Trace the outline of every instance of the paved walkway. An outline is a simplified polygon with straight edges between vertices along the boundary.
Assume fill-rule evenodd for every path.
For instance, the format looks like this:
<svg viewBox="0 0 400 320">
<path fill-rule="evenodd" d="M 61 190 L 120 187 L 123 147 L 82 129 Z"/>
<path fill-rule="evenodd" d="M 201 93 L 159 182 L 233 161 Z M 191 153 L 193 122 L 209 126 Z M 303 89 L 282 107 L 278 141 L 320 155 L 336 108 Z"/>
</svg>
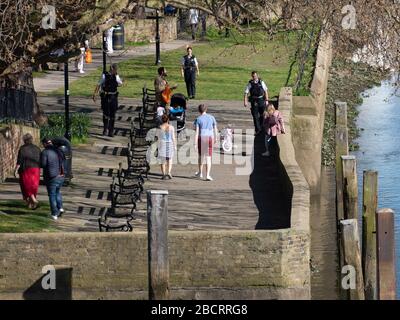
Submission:
<svg viewBox="0 0 400 320">
<path fill-rule="evenodd" d="M 173 180 L 161 180 L 159 165 L 151 166 L 150 180 L 145 183 L 146 189 L 165 189 L 169 191 L 169 229 L 213 230 L 218 229 L 254 229 L 258 219 L 258 210 L 254 203 L 253 194 L 249 184 L 249 171 L 244 175 L 237 175 L 236 170 L 244 166 L 235 162 L 246 161 L 251 164 L 251 145 L 254 138 L 252 132 L 235 135 L 236 143 L 241 139 L 248 139 L 250 151 L 244 157 L 241 150 L 236 149 L 235 161 L 232 155 L 221 156 L 221 164 L 215 164 L 212 169 L 212 175 L 216 181 L 208 182 L 195 179 L 193 175 L 197 168 L 196 164 L 175 165 L 173 169 Z M 137 115 L 137 108 L 141 103 L 136 99 L 121 99 L 116 125 L 117 135 L 113 138 L 101 136 L 102 126 L 100 109 L 89 99 L 71 97 L 71 111 L 89 112 L 92 120 L 89 144 L 73 148 L 73 182 L 71 186 L 63 188 L 66 213 L 64 218 L 56 222 L 62 231 L 98 231 L 97 218 L 110 204 L 108 197 L 109 186 L 119 162 L 123 162 L 123 167 L 127 167 L 126 148 L 129 139 L 128 135 L 129 121 Z M 237 132 L 241 129 L 253 128 L 250 112 L 242 107 L 241 102 L 221 101 L 204 101 L 209 107 L 210 113 L 214 114 L 219 124 L 220 129 L 229 123 L 233 123 Z M 19 184 L 12 178 L 0 186 L 0 199 L 20 199 Z M 39 97 L 39 102 L 46 112 L 63 111 L 63 101 L 54 97 Z M 134 225 L 137 229 L 147 229 L 146 212 L 146 202 L 139 203 L 139 218 Z M 197 115 L 196 107 L 201 101 L 191 101 L 187 117 L 189 126 Z M 47 200 L 45 187 L 40 185 L 39 200 Z M 192 142 L 181 141 L 180 145 L 192 145 Z M 215 155 L 220 155 L 217 149 Z"/>
<path fill-rule="evenodd" d="M 48 93 L 58 89 L 64 86 L 64 71 L 47 70 L 45 76 L 34 78 L 34 86 L 37 93 Z M 107 65 L 111 63 L 116 63 L 138 57 L 148 55 L 155 55 L 155 44 L 151 44 L 147 45 L 134 47 L 129 47 L 125 50 L 118 51 L 114 51 L 114 53 L 108 55 L 107 61 Z M 84 64 L 84 70 L 86 74 L 102 66 L 102 51 L 98 49 L 93 49 L 92 52 L 93 59 L 91 64 Z M 176 40 L 160 44 L 161 52 L 177 49 L 183 47 L 193 42 L 190 40 Z M 69 63 L 69 81 L 71 82 L 85 75 L 74 71 L 75 67 L 74 58 Z"/>
</svg>

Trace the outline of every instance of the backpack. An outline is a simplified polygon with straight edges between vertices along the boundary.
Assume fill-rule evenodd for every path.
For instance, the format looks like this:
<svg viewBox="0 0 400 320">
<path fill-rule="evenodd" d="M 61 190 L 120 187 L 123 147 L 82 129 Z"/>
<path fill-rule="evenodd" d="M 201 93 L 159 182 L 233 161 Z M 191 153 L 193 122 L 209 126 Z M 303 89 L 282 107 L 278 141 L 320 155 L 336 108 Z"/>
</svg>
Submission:
<svg viewBox="0 0 400 320">
<path fill-rule="evenodd" d="M 109 73 L 110 72 L 105 72 L 104 75 L 105 76 L 105 80 L 102 87 L 103 92 L 115 92 L 117 91 L 118 83 L 117 84 L 116 76 Z"/>
<path fill-rule="evenodd" d="M 250 96 L 253 97 L 259 97 L 264 95 L 265 91 L 263 88 L 262 84 L 262 80 L 260 78 L 256 84 L 253 80 L 250 80 L 249 82 L 251 86 L 250 91 Z"/>
</svg>

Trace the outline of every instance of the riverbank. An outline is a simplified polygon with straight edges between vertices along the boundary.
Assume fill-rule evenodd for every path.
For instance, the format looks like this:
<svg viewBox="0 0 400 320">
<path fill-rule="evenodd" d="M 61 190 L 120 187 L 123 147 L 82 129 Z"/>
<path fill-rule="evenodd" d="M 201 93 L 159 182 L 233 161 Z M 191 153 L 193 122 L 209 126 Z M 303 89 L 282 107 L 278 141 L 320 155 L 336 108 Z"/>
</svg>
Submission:
<svg viewBox="0 0 400 320">
<path fill-rule="evenodd" d="M 363 63 L 355 63 L 351 61 L 342 59 L 334 59 L 330 71 L 330 79 L 328 83 L 328 87 L 325 118 L 322 151 L 322 165 L 332 167 L 335 165 L 335 113 L 334 102 L 338 100 L 347 102 L 348 108 L 349 147 L 350 151 L 354 151 L 358 150 L 358 145 L 355 140 L 358 138 L 362 129 L 357 127 L 356 120 L 359 113 L 358 108 L 363 103 L 362 93 L 369 88 L 380 85 L 381 81 L 389 77 L 388 71 L 383 71 Z"/>
</svg>

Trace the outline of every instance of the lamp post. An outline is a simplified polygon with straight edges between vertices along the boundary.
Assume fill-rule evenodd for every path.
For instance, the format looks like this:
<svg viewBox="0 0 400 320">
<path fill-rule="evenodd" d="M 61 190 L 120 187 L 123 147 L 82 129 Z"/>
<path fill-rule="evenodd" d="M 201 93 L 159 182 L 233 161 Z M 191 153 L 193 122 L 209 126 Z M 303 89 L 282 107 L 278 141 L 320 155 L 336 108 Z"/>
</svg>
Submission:
<svg viewBox="0 0 400 320">
<path fill-rule="evenodd" d="M 65 105 L 65 138 L 71 141 L 70 123 L 69 106 L 69 88 L 68 69 L 68 58 L 64 64 L 64 85 Z"/>
<path fill-rule="evenodd" d="M 155 65 L 157 65 L 161 64 L 160 55 L 160 39 L 159 24 L 159 20 L 163 18 L 160 16 L 159 15 L 158 9 L 156 9 L 156 16 L 149 16 L 145 18 L 148 19 L 155 19 L 156 21 L 156 34 L 155 38 L 156 46 L 156 60 Z"/>
</svg>

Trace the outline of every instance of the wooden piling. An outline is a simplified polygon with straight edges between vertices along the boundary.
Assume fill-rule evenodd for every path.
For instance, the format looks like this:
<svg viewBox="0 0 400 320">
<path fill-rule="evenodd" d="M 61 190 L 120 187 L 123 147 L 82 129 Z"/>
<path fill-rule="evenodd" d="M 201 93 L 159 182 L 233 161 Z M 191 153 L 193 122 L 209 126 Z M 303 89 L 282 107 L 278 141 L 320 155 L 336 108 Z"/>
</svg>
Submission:
<svg viewBox="0 0 400 320">
<path fill-rule="evenodd" d="M 377 248 L 377 282 L 378 300 L 396 300 L 396 283 L 395 260 L 395 249 L 394 226 L 394 211 L 391 209 L 381 209 L 376 212 Z"/>
<path fill-rule="evenodd" d="M 342 162 L 343 179 L 342 183 L 343 187 L 343 199 L 344 219 L 358 219 L 358 186 L 356 166 L 356 156 L 341 156 Z"/>
<path fill-rule="evenodd" d="M 335 102 L 335 112 L 336 116 L 335 125 L 336 123 L 335 132 L 335 165 L 336 173 L 335 171 L 336 181 L 336 208 L 337 228 L 340 228 L 339 222 L 344 219 L 343 192 L 343 179 L 342 162 L 341 155 L 348 155 L 349 151 L 348 142 L 347 113 L 347 104 L 343 102 Z M 338 280 L 342 277 L 340 272 L 344 264 L 344 259 L 342 250 L 341 239 L 339 236 L 338 238 L 339 267 L 340 268 Z M 347 299 L 347 292 L 340 290 L 341 299 Z M 339 288 L 342 286 L 339 280 Z"/>
<path fill-rule="evenodd" d="M 335 104 L 335 113 L 336 121 L 335 119 L 336 126 L 340 126 L 341 125 L 345 127 L 347 127 L 347 103 L 345 102 L 341 102 L 337 101 L 333 104 Z"/>
<path fill-rule="evenodd" d="M 149 300 L 165 300 L 169 299 L 169 271 L 168 248 L 168 191 L 161 191 L 149 190 L 147 193 L 147 204 L 148 226 L 148 263 L 149 285 Z"/>
<path fill-rule="evenodd" d="M 348 299 L 353 300 L 365 300 L 364 290 L 364 286 L 362 269 L 361 260 L 360 245 L 358 231 L 358 224 L 356 219 L 348 219 L 340 221 L 341 241 L 344 260 L 344 266 L 347 266 L 353 270 L 349 275 L 351 279 L 350 282 L 355 281 L 355 287 L 347 290 L 347 295 Z M 342 285 L 342 292 L 345 291 Z"/>
<path fill-rule="evenodd" d="M 336 118 L 335 139 L 336 179 L 336 205 L 337 221 L 344 219 L 343 196 L 343 188 L 342 184 L 343 178 L 342 165 L 342 161 L 341 156 L 349 154 L 348 139 L 347 116 L 347 104 L 342 102 L 335 102 Z"/>
<path fill-rule="evenodd" d="M 377 256 L 376 247 L 377 249 L 376 230 L 376 220 L 375 216 L 377 209 L 378 176 L 377 171 L 364 171 L 363 176 L 363 204 L 362 227 L 362 261 L 364 278 L 365 292 L 365 296 L 366 300 L 377 300 L 377 264 L 376 262 Z"/>
</svg>

